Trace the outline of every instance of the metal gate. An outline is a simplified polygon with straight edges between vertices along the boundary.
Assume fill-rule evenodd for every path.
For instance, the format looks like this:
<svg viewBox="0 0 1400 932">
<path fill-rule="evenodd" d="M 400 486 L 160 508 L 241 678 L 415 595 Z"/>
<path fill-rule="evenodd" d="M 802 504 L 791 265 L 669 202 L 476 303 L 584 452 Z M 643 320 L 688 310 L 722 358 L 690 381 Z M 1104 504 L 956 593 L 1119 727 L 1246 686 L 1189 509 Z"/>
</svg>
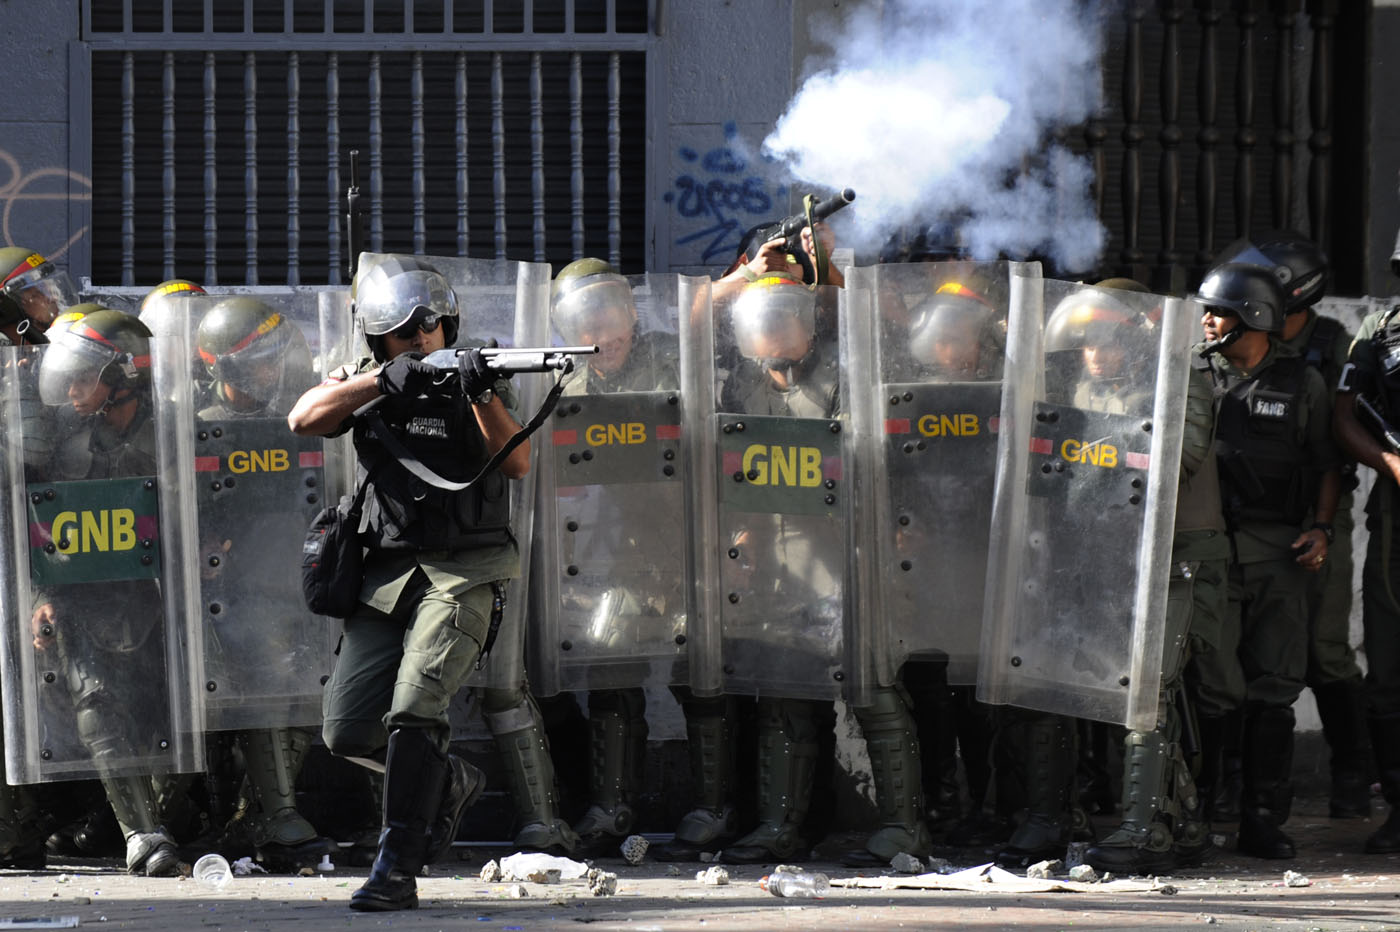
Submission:
<svg viewBox="0 0 1400 932">
<path fill-rule="evenodd" d="M 655 46 L 655 0 L 253 0 L 82 0 L 82 33 L 73 55 L 74 128 L 91 127 L 91 146 L 74 145 L 73 168 L 93 178 L 91 213 L 92 235 L 75 244 L 71 267 L 100 283 L 130 285 L 180 276 L 212 284 L 320 284 L 346 281 L 344 201 L 350 149 L 360 150 L 367 248 L 563 263 L 583 254 L 605 255 L 619 268 L 641 270 L 648 225 L 646 117 Z"/>
</svg>

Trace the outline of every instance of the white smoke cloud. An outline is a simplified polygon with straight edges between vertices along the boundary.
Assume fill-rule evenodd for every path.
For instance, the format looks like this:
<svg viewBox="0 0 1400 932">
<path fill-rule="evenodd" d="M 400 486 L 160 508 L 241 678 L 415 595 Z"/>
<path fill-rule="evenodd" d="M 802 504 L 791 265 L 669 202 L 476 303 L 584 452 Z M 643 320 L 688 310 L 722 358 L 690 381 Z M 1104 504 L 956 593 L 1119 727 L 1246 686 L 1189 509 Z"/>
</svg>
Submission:
<svg viewBox="0 0 1400 932">
<path fill-rule="evenodd" d="M 814 36 L 826 35 L 835 52 L 817 64 L 763 145 L 764 154 L 782 164 L 794 179 L 827 188 L 854 187 L 859 199 L 848 210 L 860 248 L 874 248 L 897 226 L 958 218 L 965 244 L 979 258 L 1042 252 L 1067 269 L 1089 269 L 1103 249 L 1107 235 L 1093 212 L 1090 163 L 1053 141 L 1055 131 L 1081 123 L 1100 109 L 1101 24 L 1096 11 L 1080 0 L 891 0 L 861 8 L 841 22 L 814 23 Z"/>
</svg>

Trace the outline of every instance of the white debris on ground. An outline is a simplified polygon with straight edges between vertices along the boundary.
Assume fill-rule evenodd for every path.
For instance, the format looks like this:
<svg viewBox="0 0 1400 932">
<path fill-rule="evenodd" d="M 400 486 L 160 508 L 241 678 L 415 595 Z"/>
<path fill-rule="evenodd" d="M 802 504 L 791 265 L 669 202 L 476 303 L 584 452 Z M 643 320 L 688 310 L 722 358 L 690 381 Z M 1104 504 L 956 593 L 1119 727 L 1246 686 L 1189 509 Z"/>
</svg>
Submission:
<svg viewBox="0 0 1400 932">
<path fill-rule="evenodd" d="M 1162 885 L 1155 880 L 1108 880 L 1108 875 L 1096 882 L 1086 882 L 1065 878 L 1061 862 L 1043 862 L 1028 869 L 1026 877 L 1016 874 L 990 863 L 949 873 L 926 873 L 915 876 L 833 877 L 830 882 L 832 887 L 864 888 L 889 890 L 894 889 L 958 890 L 973 892 L 984 892 L 994 889 L 998 892 L 1024 893 L 1047 892 L 1110 892 L 1117 893 L 1150 892 L 1164 893 Z M 1033 870 L 1046 872 L 1044 877 L 1030 875 Z M 1058 867 L 1060 876 L 1055 876 L 1050 867 Z"/>
<path fill-rule="evenodd" d="M 1070 880 L 1078 882 L 1091 883 L 1096 882 L 1100 879 L 1100 875 L 1092 866 L 1082 863 L 1069 868 L 1068 875 Z"/>
<path fill-rule="evenodd" d="M 1287 887 L 1306 887 L 1311 886 L 1312 882 L 1308 877 L 1300 873 L 1290 870 L 1284 872 L 1282 884 Z"/>
<path fill-rule="evenodd" d="M 499 863 L 494 859 L 487 862 L 481 869 L 479 873 L 479 879 L 484 882 L 491 883 L 501 882 L 502 878 L 502 872 Z"/>
<path fill-rule="evenodd" d="M 502 858 L 499 864 L 501 880 L 510 881 L 555 882 L 580 878 L 585 876 L 589 869 L 588 864 L 567 858 L 538 853 L 518 853 Z M 553 875 L 546 873 L 552 870 L 558 870 L 558 876 L 551 880 L 534 880 L 532 875 L 540 874 L 547 878 Z"/>
<path fill-rule="evenodd" d="M 590 869 L 587 873 L 588 887 L 591 894 L 596 897 L 601 896 L 611 896 L 617 893 L 617 875 L 597 869 Z"/>
<path fill-rule="evenodd" d="M 1026 870 L 1025 877 L 1029 879 L 1048 879 L 1065 870 L 1063 861 L 1056 859 L 1038 862 L 1029 866 Z"/>
<path fill-rule="evenodd" d="M 707 868 L 706 870 L 697 872 L 695 878 L 698 883 L 717 886 L 722 885 L 727 885 L 730 881 L 730 876 L 727 870 L 723 867 L 717 865 Z"/>
<path fill-rule="evenodd" d="M 620 851 L 625 860 L 632 866 L 641 865 L 649 845 L 648 839 L 640 835 L 630 835 L 620 844 Z"/>
<path fill-rule="evenodd" d="M 529 892 L 523 884 L 516 883 L 508 886 L 505 891 L 505 895 L 509 898 L 523 899 L 529 897 Z"/>
<path fill-rule="evenodd" d="M 249 876 L 255 871 L 266 874 L 268 871 L 260 865 L 255 862 L 252 857 L 243 857 L 233 862 L 232 867 L 232 872 L 234 876 Z"/>
</svg>

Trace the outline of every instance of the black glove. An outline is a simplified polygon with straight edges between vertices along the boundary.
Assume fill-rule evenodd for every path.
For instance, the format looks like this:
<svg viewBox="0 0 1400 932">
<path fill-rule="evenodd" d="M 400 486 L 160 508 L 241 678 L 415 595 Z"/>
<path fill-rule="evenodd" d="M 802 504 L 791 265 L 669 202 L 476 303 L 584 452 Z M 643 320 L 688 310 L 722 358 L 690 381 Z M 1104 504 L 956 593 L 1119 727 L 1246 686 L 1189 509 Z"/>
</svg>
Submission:
<svg viewBox="0 0 1400 932">
<path fill-rule="evenodd" d="M 480 348 L 474 348 L 460 354 L 458 358 L 459 376 L 463 393 L 469 399 L 475 400 L 489 390 L 493 389 L 500 375 L 488 367 L 486 359 L 482 356 Z"/>
<path fill-rule="evenodd" d="M 376 378 L 376 385 L 383 395 L 405 395 L 414 397 L 427 393 L 433 386 L 440 373 L 435 367 L 423 362 L 421 354 L 414 352 L 407 352 L 399 355 L 381 368 Z"/>
</svg>

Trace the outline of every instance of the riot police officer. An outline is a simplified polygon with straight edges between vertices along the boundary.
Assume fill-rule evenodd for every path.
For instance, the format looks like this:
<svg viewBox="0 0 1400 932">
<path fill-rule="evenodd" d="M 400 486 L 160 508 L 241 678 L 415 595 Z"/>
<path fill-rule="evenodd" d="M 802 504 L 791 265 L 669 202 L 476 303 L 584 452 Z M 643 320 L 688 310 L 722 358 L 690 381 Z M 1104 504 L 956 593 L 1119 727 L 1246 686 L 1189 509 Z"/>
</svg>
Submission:
<svg viewBox="0 0 1400 932">
<path fill-rule="evenodd" d="M 368 549 L 359 603 L 345 622 L 339 658 L 325 692 L 323 736 L 331 752 L 384 770 L 383 828 L 370 878 L 351 898 L 352 909 L 376 911 L 417 908 L 415 874 L 453 841 L 462 811 L 482 790 L 482 773 L 447 751 L 450 731 L 446 709 L 486 645 L 493 615 L 502 609 L 505 581 L 519 574 L 519 553 L 509 529 L 509 479 L 524 476 L 529 468 L 529 444 L 520 444 L 470 487 L 453 491 L 428 484 L 407 468 L 403 451 L 434 473 L 456 483 L 472 479 L 519 429 L 510 382 L 496 378 L 477 349 L 463 353 L 455 380 L 421 359 L 455 340 L 459 316 L 456 295 L 440 273 L 413 257 L 387 256 L 376 262 L 360 261 L 354 285 L 354 309 L 372 352 L 300 397 L 287 419 L 298 434 L 335 435 L 351 429 L 359 461 L 356 480 L 365 493 L 361 533 Z M 377 417 L 355 416 L 359 409 L 377 400 Z"/>
<path fill-rule="evenodd" d="M 1046 358 L 1045 395 L 1048 402 L 1096 414 L 1150 416 L 1154 404 L 1148 383 L 1132 377 L 1133 367 L 1154 355 L 1149 322 L 1139 309 L 1107 287 L 1080 287 L 1071 292 L 1056 305 L 1045 325 L 1044 347 Z M 1073 836 L 1092 834 L 1092 827 L 1076 796 L 1078 724 L 1068 716 L 1007 706 L 1002 712 L 996 739 L 998 763 L 1023 775 L 1026 813 L 995 860 L 1005 868 L 1020 869 L 1042 859 L 1060 857 Z M 1061 495 L 1043 497 L 1043 524 L 1054 525 L 1063 517 L 1098 513 L 1104 509 L 1099 489 L 1090 483 L 1071 482 Z M 1059 626 L 1046 624 L 1044 636 L 1052 639 L 1070 633 Z M 1073 604 L 1087 604 L 1081 596 Z M 1080 651 L 1091 658 L 1093 650 Z"/>
<path fill-rule="evenodd" d="M 563 394 L 577 396 L 630 392 L 675 391 L 680 388 L 674 336 L 640 328 L 631 284 L 602 259 L 583 258 L 566 265 L 554 279 L 551 313 L 552 323 L 567 345 L 597 345 L 600 349 L 572 376 Z M 644 664 L 629 664 L 637 685 L 612 689 L 592 689 L 588 693 L 591 798 L 585 814 L 573 827 L 582 840 L 579 852 L 596 854 L 614 845 L 632 831 L 636 818 L 635 806 L 642 790 L 647 742 L 646 693 L 640 685 L 647 673 Z M 609 550 L 618 563 L 636 557 L 637 538 L 626 535 Z M 653 507 L 653 499 L 641 494 L 634 497 L 640 509 Z M 638 521 L 658 521 L 658 515 L 647 514 Z M 620 632 L 608 632 L 603 638 L 621 638 Z M 624 520 L 619 523 L 630 529 L 635 523 Z M 632 594 L 619 596 L 625 602 Z"/>
<path fill-rule="evenodd" d="M 1222 650 L 1198 658 L 1197 667 L 1208 687 L 1226 693 L 1229 682 L 1243 674 L 1242 804 L 1238 846 L 1241 851 L 1262 858 L 1291 858 L 1296 854 L 1293 842 L 1282 830 L 1292 803 L 1293 704 L 1305 683 L 1308 635 L 1306 599 L 1309 575 L 1326 564 L 1339 492 L 1339 454 L 1332 440 L 1327 390 L 1319 373 L 1272 336 L 1283 328 L 1286 297 L 1272 270 L 1244 263 L 1224 263 L 1210 271 L 1198 292 L 1209 351 L 1196 362 L 1211 378 L 1218 404 L 1217 443 L 1223 507 L 1234 550 L 1229 573 L 1229 610 L 1222 628 Z M 1214 750 L 1205 740 L 1203 773 L 1212 774 Z M 1237 661 L 1238 672 L 1218 669 Z"/>
<path fill-rule="evenodd" d="M 808 287 L 787 276 L 772 276 L 750 283 L 731 307 L 730 323 L 741 362 L 724 383 L 719 404 L 722 411 L 794 418 L 832 419 L 842 414 L 839 362 L 834 339 L 818 335 L 818 298 Z M 758 826 L 723 850 L 723 859 L 730 863 L 750 863 L 803 856 L 812 842 L 802 836 L 817 769 L 827 765 L 819 759 L 821 732 L 831 730 L 835 715 L 828 700 L 784 696 L 780 688 L 758 698 Z M 881 826 L 867 841 L 864 854 L 870 862 L 886 863 L 899 853 L 926 856 L 932 844 L 924 818 L 919 752 L 908 693 L 900 686 L 876 687 L 869 703 L 855 707 L 870 757 Z M 747 555 L 756 590 L 777 591 L 790 605 L 800 643 L 783 646 L 792 655 L 779 663 L 814 681 L 827 679 L 827 660 L 807 645 L 831 645 L 825 625 L 843 623 L 840 613 L 823 604 L 823 580 L 840 576 L 842 568 L 821 565 L 825 557 L 815 551 L 802 526 L 775 513 L 772 523 L 756 522 L 731 543 L 732 550 Z M 743 650 L 741 636 L 724 649 Z"/>
<path fill-rule="evenodd" d="M 1328 813 L 1334 818 L 1366 817 L 1370 811 L 1370 748 L 1366 733 L 1362 677 L 1350 639 L 1353 511 L 1354 463 L 1346 462 L 1342 469 L 1342 485 L 1327 562 L 1308 581 L 1309 649 L 1307 684 L 1313 692 L 1330 754 L 1331 788 Z M 1221 259 L 1263 265 L 1279 276 L 1285 292 L 1285 319 L 1279 339 L 1320 373 L 1327 388 L 1334 392 L 1353 339 L 1339 320 L 1318 314 L 1314 306 L 1324 294 L 1328 280 L 1328 260 L 1319 247 L 1295 231 L 1278 231 L 1257 236 L 1229 247 Z"/>
<path fill-rule="evenodd" d="M 152 753 L 151 736 L 140 729 L 153 709 L 165 705 L 165 634 L 159 585 L 153 578 L 79 584 L 39 590 L 31 620 L 35 649 L 55 655 L 64 672 L 76 719 L 77 736 L 91 756 L 126 841 L 127 870 L 155 876 L 175 874 L 179 861 L 173 840 L 160 823 L 151 777 L 129 774 L 127 760 Z M 88 423 L 79 468 L 57 463 L 52 474 L 93 479 L 152 476 L 157 472 L 151 393 L 149 331 L 135 318 L 114 310 L 96 309 L 73 323 L 48 346 L 40 370 L 39 392 L 46 405 L 68 405 Z"/>
<path fill-rule="evenodd" d="M 77 290 L 67 272 L 59 270 L 54 264 L 29 248 L 15 246 L 0 248 L 0 333 L 7 342 L 19 345 L 43 341 L 43 334 L 55 318 L 67 308 L 78 304 Z"/>
<path fill-rule="evenodd" d="M 1215 646 L 1226 599 L 1225 579 L 1230 549 L 1222 515 L 1214 446 L 1215 413 L 1211 385 L 1201 372 L 1192 372 L 1188 383 L 1161 674 L 1156 728 L 1149 730 L 1130 730 L 1124 740 L 1122 819 L 1117 829 L 1085 851 L 1085 862 L 1099 870 L 1133 874 L 1160 873 L 1198 862 L 1211 852 L 1208 828 L 1188 760 L 1195 751 L 1188 734 L 1192 718 L 1182 677 L 1192 651 Z M 1108 280 L 1098 286 L 1146 293 L 1148 288 L 1131 280 Z"/>
<path fill-rule="evenodd" d="M 242 697 L 245 707 L 268 692 L 282 695 L 281 708 L 263 714 L 270 719 L 285 718 L 298 686 L 281 678 L 299 674 L 312 683 L 317 661 L 307 655 L 326 645 L 316 643 L 320 625 L 300 613 L 297 573 L 300 545 L 293 535 L 306 518 L 296 508 L 305 498 L 299 475 L 287 469 L 284 474 L 295 483 L 284 495 L 275 473 L 246 475 L 234 490 L 200 491 L 201 537 L 214 554 L 202 560 L 206 601 L 224 606 L 205 637 L 207 676 L 222 683 L 221 693 Z M 210 380 L 209 404 L 198 412 L 199 437 L 245 432 L 244 443 L 288 445 L 276 435 L 286 433 L 285 417 L 293 402 L 315 381 L 310 353 L 300 328 L 284 314 L 253 297 L 230 297 L 217 301 L 198 322 L 196 350 Z M 310 727 L 238 728 L 233 736 L 246 766 L 237 816 L 259 860 L 277 870 L 312 866 L 332 847 L 296 809 L 296 779 L 315 732 Z M 249 604 L 257 610 L 285 606 L 284 617 L 261 619 L 239 614 Z M 265 437 L 258 418 L 269 418 L 275 434 Z M 247 598 L 250 584 L 259 593 L 256 601 Z"/>
<path fill-rule="evenodd" d="M 1366 505 L 1368 540 L 1362 583 L 1364 641 L 1368 667 L 1364 686 L 1370 737 L 1383 793 L 1390 810 L 1386 822 L 1366 840 L 1365 851 L 1378 855 L 1400 852 L 1400 612 L 1396 580 L 1400 578 L 1400 560 L 1395 543 L 1396 516 L 1400 514 L 1400 449 L 1394 427 L 1400 418 L 1400 385 L 1394 361 L 1400 353 L 1400 304 L 1369 314 L 1362 322 L 1339 381 L 1333 410 L 1337 437 L 1346 452 L 1376 471 L 1376 479 Z M 1397 250 L 1391 268 L 1400 275 L 1400 243 L 1397 239 Z"/>
</svg>

